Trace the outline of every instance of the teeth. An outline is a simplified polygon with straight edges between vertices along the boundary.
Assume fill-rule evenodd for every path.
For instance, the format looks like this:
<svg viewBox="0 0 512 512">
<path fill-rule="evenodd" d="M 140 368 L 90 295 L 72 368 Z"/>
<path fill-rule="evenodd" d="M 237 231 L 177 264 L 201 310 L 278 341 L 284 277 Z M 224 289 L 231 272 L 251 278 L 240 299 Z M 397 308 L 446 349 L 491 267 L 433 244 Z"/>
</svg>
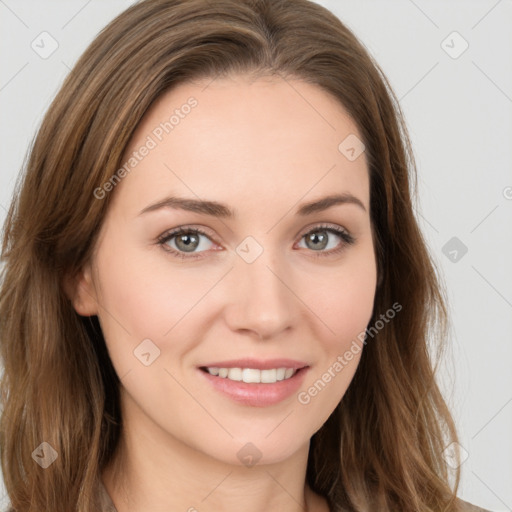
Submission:
<svg viewBox="0 0 512 512">
<path fill-rule="evenodd" d="M 237 381 L 241 381 L 243 377 L 243 373 L 241 369 L 239 368 L 230 368 L 228 372 L 227 378 L 231 380 Z"/>
<path fill-rule="evenodd" d="M 230 368 L 208 367 L 207 370 L 211 375 L 218 376 L 222 378 L 227 378 L 234 381 L 242 381 L 246 383 L 275 383 L 275 382 L 288 379 L 296 373 L 296 370 L 292 368 L 285 368 L 267 369 L 263 370 L 248 368 Z"/>
<path fill-rule="evenodd" d="M 260 370 L 260 382 L 265 383 L 273 383 L 277 381 L 277 369 L 268 369 L 264 370 Z"/>
</svg>

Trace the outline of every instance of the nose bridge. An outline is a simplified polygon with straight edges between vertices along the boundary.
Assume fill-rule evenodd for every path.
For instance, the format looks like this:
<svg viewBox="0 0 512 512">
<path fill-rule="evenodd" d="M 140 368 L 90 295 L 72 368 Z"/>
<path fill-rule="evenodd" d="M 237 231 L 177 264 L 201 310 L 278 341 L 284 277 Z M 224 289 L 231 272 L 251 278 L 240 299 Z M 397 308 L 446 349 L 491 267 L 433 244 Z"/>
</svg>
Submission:
<svg viewBox="0 0 512 512">
<path fill-rule="evenodd" d="M 281 264 L 282 259 L 275 250 L 269 247 L 263 248 L 261 244 L 250 238 L 242 242 L 237 248 L 237 255 L 231 277 L 230 283 L 233 300 L 231 301 L 230 324 L 233 329 L 242 329 L 255 331 L 262 337 L 270 337 L 289 327 L 293 323 L 294 297 L 288 286 L 293 287 L 288 282 L 291 278 L 291 273 L 287 269 L 286 264 Z"/>
</svg>

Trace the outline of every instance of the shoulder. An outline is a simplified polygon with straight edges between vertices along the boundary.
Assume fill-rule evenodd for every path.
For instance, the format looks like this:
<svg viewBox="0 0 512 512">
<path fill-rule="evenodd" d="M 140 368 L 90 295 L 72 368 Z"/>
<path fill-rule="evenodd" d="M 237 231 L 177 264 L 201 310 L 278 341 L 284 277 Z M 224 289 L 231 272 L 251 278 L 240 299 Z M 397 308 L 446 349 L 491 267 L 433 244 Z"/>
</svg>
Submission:
<svg viewBox="0 0 512 512">
<path fill-rule="evenodd" d="M 458 500 L 461 506 L 461 511 L 466 512 L 492 512 L 488 510 L 483 508 L 482 508 L 470 503 L 459 498 Z"/>
</svg>

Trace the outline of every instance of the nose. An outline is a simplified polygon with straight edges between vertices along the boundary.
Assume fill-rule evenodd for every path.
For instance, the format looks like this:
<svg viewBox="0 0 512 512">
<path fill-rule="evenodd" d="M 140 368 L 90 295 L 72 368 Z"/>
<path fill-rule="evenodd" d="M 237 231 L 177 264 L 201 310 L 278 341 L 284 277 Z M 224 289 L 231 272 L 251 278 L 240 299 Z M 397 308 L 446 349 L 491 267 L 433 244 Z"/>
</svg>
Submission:
<svg viewBox="0 0 512 512">
<path fill-rule="evenodd" d="M 293 275 L 289 266 L 281 263 L 266 250 L 254 261 L 250 263 L 237 256 L 233 269 L 227 277 L 226 288 L 228 306 L 225 310 L 226 320 L 230 328 L 234 331 L 243 332 L 248 331 L 262 339 L 267 339 L 275 337 L 286 330 L 292 328 L 299 314 L 298 309 L 300 303 L 293 292 Z"/>
</svg>

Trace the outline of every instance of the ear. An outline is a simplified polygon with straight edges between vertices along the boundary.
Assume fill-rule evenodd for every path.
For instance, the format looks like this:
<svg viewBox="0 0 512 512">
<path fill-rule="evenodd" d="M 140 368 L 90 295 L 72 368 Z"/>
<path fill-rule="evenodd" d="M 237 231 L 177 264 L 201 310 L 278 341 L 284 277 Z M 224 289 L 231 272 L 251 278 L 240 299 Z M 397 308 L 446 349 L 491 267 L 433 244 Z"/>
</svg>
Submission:
<svg viewBox="0 0 512 512">
<path fill-rule="evenodd" d="M 76 275 L 66 275 L 63 280 L 63 287 L 66 295 L 71 302 L 76 312 L 82 316 L 92 316 L 98 314 L 98 303 L 97 296 L 92 277 L 91 267 L 88 263 Z"/>
</svg>

